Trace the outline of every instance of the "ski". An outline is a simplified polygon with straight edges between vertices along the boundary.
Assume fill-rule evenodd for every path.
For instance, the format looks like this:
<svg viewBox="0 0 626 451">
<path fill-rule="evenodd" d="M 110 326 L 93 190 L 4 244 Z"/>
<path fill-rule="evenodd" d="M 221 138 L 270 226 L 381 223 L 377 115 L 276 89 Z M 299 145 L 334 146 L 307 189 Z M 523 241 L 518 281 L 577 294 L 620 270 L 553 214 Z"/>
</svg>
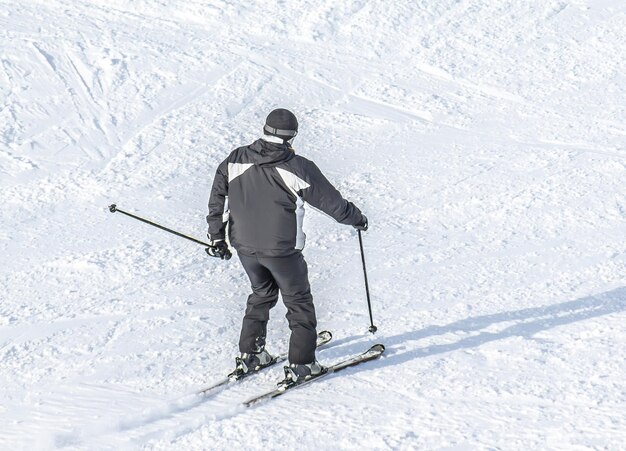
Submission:
<svg viewBox="0 0 626 451">
<path fill-rule="evenodd" d="M 286 383 L 283 381 L 278 384 L 278 388 L 274 389 L 263 394 L 252 398 L 242 403 L 246 408 L 256 404 L 279 396 L 292 389 L 300 387 L 321 379 L 332 374 L 347 368 L 369 361 L 379 358 L 384 353 L 385 349 L 384 345 L 380 344 L 376 344 L 363 353 L 356 355 L 326 368 L 327 370 L 316 376 L 298 383 Z"/>
<path fill-rule="evenodd" d="M 287 351 L 277 356 L 269 363 L 256 371 L 245 373 L 237 373 L 235 372 L 231 373 L 223 379 L 196 392 L 197 395 L 206 396 L 212 394 L 220 388 L 224 388 L 251 375 L 253 375 L 280 362 L 287 360 L 288 356 Z M 329 331 L 322 331 L 318 333 L 317 338 L 316 347 L 319 348 L 331 341 L 332 337 L 332 333 Z"/>
</svg>

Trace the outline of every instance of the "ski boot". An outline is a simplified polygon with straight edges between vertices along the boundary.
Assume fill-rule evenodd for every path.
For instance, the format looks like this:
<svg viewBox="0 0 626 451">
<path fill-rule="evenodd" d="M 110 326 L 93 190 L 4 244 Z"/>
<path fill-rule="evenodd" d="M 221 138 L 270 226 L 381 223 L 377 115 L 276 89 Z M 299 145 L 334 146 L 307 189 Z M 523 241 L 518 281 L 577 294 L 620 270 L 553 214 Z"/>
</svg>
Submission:
<svg viewBox="0 0 626 451">
<path fill-rule="evenodd" d="M 307 364 L 297 364 L 293 363 L 284 367 L 285 375 L 285 379 L 277 385 L 281 386 L 296 385 L 303 382 L 325 373 L 328 370 L 315 360 L 314 362 Z"/>
<path fill-rule="evenodd" d="M 230 378 L 238 379 L 248 374 L 259 370 L 275 362 L 276 357 L 273 356 L 263 349 L 259 352 L 253 353 L 242 353 L 240 357 L 236 357 L 236 367 L 234 371 L 227 376 Z"/>
</svg>

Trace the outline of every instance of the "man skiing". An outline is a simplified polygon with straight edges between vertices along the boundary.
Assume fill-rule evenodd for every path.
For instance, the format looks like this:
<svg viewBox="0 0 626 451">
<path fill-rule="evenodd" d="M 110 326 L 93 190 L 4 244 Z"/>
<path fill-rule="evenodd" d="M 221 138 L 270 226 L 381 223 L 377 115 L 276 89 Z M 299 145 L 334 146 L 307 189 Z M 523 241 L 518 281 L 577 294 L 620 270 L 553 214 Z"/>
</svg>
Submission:
<svg viewBox="0 0 626 451">
<path fill-rule="evenodd" d="M 309 283 L 307 265 L 301 252 L 306 241 L 302 228 L 305 202 L 327 214 L 339 222 L 366 231 L 368 226 L 367 219 L 356 206 L 344 199 L 313 162 L 296 154 L 291 145 L 298 131 L 298 122 L 294 114 L 285 109 L 276 109 L 267 116 L 263 136 L 250 145 L 237 148 L 218 166 L 213 183 L 209 201 L 208 236 L 212 246 L 208 250 L 209 254 L 223 259 L 229 255 L 226 233 L 227 224 L 230 243 L 236 250 L 251 283 L 252 292 L 249 296 L 241 330 L 239 345 L 241 357 L 237 359 L 236 372 L 245 373 L 257 370 L 273 362 L 273 357 L 265 350 L 266 332 L 270 309 L 276 305 L 279 292 L 288 311 L 286 316 L 291 330 L 289 349 L 289 377 L 296 382 L 318 374 L 324 370 L 315 357 L 317 320 Z"/>
</svg>

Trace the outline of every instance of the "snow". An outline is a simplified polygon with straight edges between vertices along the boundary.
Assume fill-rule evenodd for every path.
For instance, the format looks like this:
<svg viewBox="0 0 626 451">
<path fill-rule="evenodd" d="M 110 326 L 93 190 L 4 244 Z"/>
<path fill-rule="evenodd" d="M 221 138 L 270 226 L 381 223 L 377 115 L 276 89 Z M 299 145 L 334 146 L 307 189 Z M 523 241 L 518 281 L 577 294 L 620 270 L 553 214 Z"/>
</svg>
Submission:
<svg viewBox="0 0 626 451">
<path fill-rule="evenodd" d="M 623 449 L 626 438 L 626 8 L 619 0 L 507 0 L 246 2 L 242 1 L 0 1 L 0 350 L 0 449 L 468 449 Z M 335 345 L 319 352 L 321 362 L 334 362 L 382 341 L 387 356 L 245 411 L 240 402 L 272 386 L 282 375 L 279 367 L 206 400 L 195 396 L 193 391 L 224 376 L 232 367 L 248 283 L 237 258 L 223 262 L 208 258 L 201 247 L 107 210 L 111 203 L 202 239 L 205 233 L 206 201 L 215 168 L 231 149 L 258 138 L 265 115 L 276 106 L 293 109 L 302 127 L 294 144 L 298 152 L 316 162 L 333 182 L 369 216 L 371 227 L 364 237 L 377 335 L 371 336 L 356 233 L 309 209 L 305 222 L 308 261 L 320 327 L 334 331 Z M 284 351 L 289 340 L 283 305 L 276 306 L 269 327 L 269 350 Z"/>
</svg>

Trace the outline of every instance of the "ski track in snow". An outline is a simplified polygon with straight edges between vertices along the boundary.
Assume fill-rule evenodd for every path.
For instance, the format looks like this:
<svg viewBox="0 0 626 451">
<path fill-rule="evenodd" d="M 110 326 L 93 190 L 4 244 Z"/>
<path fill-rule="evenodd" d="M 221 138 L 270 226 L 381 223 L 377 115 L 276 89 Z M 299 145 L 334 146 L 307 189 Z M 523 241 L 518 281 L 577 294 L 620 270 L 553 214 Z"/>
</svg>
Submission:
<svg viewBox="0 0 626 451">
<path fill-rule="evenodd" d="M 380 2 L 370 0 L 279 2 L 210 1 L 0 1 L 0 383 L 0 449 L 503 449 L 623 449 L 626 442 L 626 113 L 626 5 L 616 0 Z M 368 215 L 372 227 L 364 236 L 377 336 L 369 335 L 357 235 L 311 210 L 306 216 L 307 258 L 321 328 L 333 330 L 334 345 L 318 353 L 321 362 L 334 362 L 380 341 L 388 347 L 383 359 L 350 369 L 253 409 L 242 409 L 240 402 L 270 387 L 282 376 L 278 367 L 206 399 L 192 394 L 231 369 L 248 288 L 246 276 L 235 258 L 227 263 L 208 260 L 201 248 L 106 210 L 112 203 L 201 238 L 205 233 L 206 201 L 215 168 L 231 149 L 257 138 L 267 111 L 280 106 L 294 110 L 301 122 L 296 151 L 316 161 L 333 182 Z M 285 307 L 278 305 L 267 332 L 272 351 L 287 349 Z"/>
</svg>

